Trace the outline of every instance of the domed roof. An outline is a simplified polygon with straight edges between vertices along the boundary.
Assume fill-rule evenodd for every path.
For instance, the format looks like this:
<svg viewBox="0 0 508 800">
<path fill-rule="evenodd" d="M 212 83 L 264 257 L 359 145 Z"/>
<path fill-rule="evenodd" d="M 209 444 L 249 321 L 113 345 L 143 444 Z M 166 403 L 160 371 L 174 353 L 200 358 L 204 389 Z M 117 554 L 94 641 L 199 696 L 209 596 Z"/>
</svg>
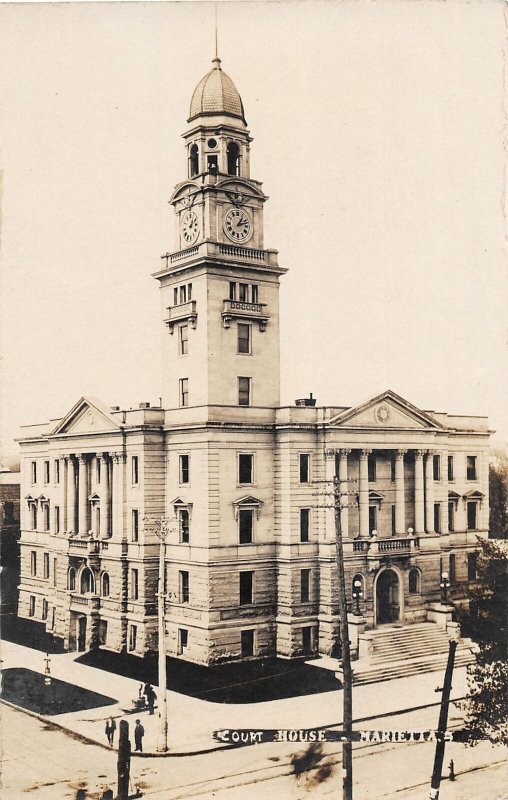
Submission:
<svg viewBox="0 0 508 800">
<path fill-rule="evenodd" d="M 203 77 L 195 89 L 191 100 L 189 121 L 200 115 L 218 115 L 222 114 L 239 118 L 245 123 L 243 104 L 239 93 L 230 77 L 222 71 L 220 58 L 216 57 L 212 62 L 215 67 Z"/>
</svg>

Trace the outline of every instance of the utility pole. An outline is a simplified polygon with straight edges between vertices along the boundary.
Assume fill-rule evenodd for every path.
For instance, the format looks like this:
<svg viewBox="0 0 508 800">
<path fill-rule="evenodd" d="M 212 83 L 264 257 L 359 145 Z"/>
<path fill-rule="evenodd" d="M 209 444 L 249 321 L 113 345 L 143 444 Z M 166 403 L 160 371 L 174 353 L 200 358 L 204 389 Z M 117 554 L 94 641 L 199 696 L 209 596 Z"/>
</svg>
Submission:
<svg viewBox="0 0 508 800">
<path fill-rule="evenodd" d="M 129 738 L 129 723 L 125 720 L 121 720 L 119 724 L 119 740 L 117 766 L 117 776 L 118 780 L 117 787 L 117 800 L 128 800 L 129 796 L 130 763 L 131 755 L 131 746 Z"/>
<path fill-rule="evenodd" d="M 158 586 L 158 695 L 157 703 L 158 711 L 158 723 L 157 752 L 167 752 L 168 748 L 167 684 L 165 633 L 165 572 L 166 550 L 166 539 L 169 533 L 175 529 L 173 518 L 161 516 L 162 517 L 145 517 L 143 520 L 145 524 L 145 531 L 155 533 L 160 540 L 159 557 Z"/>
<path fill-rule="evenodd" d="M 432 777 L 431 782 L 430 800 L 438 800 L 445 749 L 445 744 L 444 735 L 446 731 L 451 690 L 452 686 L 452 677 L 454 665 L 455 653 L 457 646 L 457 640 L 450 640 L 449 645 L 449 651 L 447 664 L 442 691 L 442 698 L 438 726 L 436 747 Z"/>
<path fill-rule="evenodd" d="M 325 494 L 332 497 L 333 504 L 319 507 L 333 508 L 335 528 L 335 546 L 338 581 L 338 595 L 339 623 L 343 677 L 343 729 L 345 736 L 345 740 L 342 745 L 342 765 L 343 785 L 342 796 L 343 800 L 352 800 L 353 796 L 352 761 L 352 742 L 350 738 L 352 730 L 352 688 L 353 676 L 351 664 L 346 587 L 345 580 L 344 555 L 342 535 L 341 510 L 355 504 L 342 503 L 341 498 L 345 495 L 356 495 L 356 492 L 350 491 L 341 492 L 341 479 L 335 475 L 331 480 L 321 482 L 333 484 L 333 491 L 325 490 Z M 349 483 L 355 482 L 349 479 Z"/>
</svg>

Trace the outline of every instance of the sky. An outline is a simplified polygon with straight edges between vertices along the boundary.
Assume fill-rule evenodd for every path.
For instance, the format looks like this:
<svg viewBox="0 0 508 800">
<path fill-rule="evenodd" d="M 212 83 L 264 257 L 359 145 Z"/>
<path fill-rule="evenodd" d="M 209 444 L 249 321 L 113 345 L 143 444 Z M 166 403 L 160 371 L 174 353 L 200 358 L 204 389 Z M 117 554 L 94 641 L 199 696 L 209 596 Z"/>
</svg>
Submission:
<svg viewBox="0 0 508 800">
<path fill-rule="evenodd" d="M 284 405 L 312 392 L 320 405 L 354 405 L 390 388 L 421 409 L 489 416 L 496 446 L 508 439 L 507 322 L 508 275 L 505 246 L 506 31 L 504 2 L 373 2 L 368 1 L 218 2 L 219 56 L 242 97 L 252 137 L 251 172 L 270 198 L 265 207 L 265 246 L 279 249 L 279 263 L 290 270 L 281 280 L 281 397 Z M 15 453 L 19 426 L 61 417 L 85 394 L 97 395 L 108 405 L 134 406 L 145 400 L 156 404 L 161 393 L 161 328 L 157 283 L 150 275 L 160 267 L 160 255 L 174 248 L 171 188 L 187 175 L 183 138 L 192 92 L 214 57 L 214 6 L 205 2 L 154 3 L 4 4 L 0 5 L 0 65 L 2 172 L 2 452 Z"/>
</svg>

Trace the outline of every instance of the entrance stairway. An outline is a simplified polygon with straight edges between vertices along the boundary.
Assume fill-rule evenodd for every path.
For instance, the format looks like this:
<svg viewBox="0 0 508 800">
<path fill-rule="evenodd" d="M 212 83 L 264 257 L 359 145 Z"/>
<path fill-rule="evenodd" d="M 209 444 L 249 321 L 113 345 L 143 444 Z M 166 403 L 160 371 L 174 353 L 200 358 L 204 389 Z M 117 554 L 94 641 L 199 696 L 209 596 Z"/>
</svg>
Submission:
<svg viewBox="0 0 508 800">
<path fill-rule="evenodd" d="M 445 670 L 449 651 L 449 638 L 445 630 L 434 623 L 420 623 L 402 627 L 389 626 L 370 631 L 360 637 L 369 644 L 369 656 L 361 658 L 353 663 L 354 685 L 358 685 L 383 681 L 428 672 Z M 474 661 L 474 655 L 471 650 L 473 645 L 470 639 L 460 639 L 455 656 L 455 667 L 466 666 Z"/>
</svg>

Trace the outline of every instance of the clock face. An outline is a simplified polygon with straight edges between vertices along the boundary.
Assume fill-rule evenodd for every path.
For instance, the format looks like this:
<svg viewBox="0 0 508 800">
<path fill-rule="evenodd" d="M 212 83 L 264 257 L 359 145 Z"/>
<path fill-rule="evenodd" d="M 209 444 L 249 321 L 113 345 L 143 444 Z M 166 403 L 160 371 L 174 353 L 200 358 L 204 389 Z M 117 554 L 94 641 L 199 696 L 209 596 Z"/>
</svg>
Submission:
<svg viewBox="0 0 508 800">
<path fill-rule="evenodd" d="M 183 216 L 181 222 L 181 231 L 183 239 L 187 244 L 192 244 L 197 239 L 199 232 L 199 228 L 198 217 L 194 211 L 187 211 Z"/>
<path fill-rule="evenodd" d="M 246 241 L 252 235 L 252 224 L 251 219 L 245 210 L 239 208 L 235 208 L 229 210 L 226 214 L 224 220 L 224 230 L 226 234 L 232 241 L 239 242 Z"/>
</svg>

